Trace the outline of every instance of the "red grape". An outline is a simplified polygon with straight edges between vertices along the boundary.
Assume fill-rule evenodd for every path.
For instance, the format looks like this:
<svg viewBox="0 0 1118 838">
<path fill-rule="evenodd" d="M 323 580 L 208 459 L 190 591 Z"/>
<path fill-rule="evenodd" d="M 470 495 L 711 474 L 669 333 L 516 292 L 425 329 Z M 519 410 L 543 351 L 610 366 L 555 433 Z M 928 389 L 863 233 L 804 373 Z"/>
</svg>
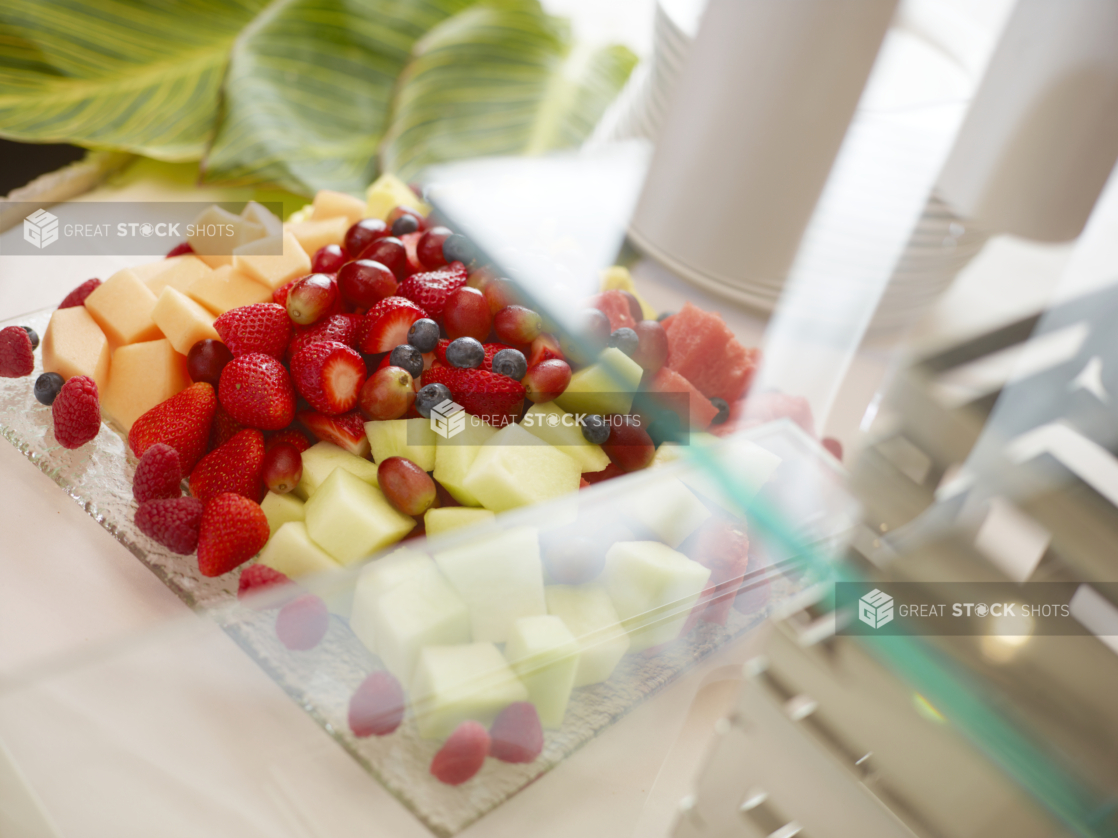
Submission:
<svg viewBox="0 0 1118 838">
<path fill-rule="evenodd" d="M 525 388 L 525 396 L 534 403 L 542 403 L 551 401 L 563 393 L 569 384 L 572 372 L 570 366 L 564 361 L 555 359 L 541 362 L 530 368 L 522 381 Z"/>
<path fill-rule="evenodd" d="M 328 244 L 318 249 L 312 258 L 311 269 L 313 273 L 337 273 L 348 260 L 348 256 L 345 250 L 338 244 Z"/>
<path fill-rule="evenodd" d="M 351 255 L 357 255 L 370 246 L 374 240 L 390 235 L 389 226 L 381 219 L 367 218 L 359 221 L 350 227 L 345 236 L 345 249 Z"/>
<path fill-rule="evenodd" d="M 498 338 L 505 343 L 514 344 L 529 344 L 542 333 L 542 319 L 538 313 L 522 306 L 516 305 L 511 305 L 502 309 L 495 314 L 493 321 L 493 328 Z"/>
<path fill-rule="evenodd" d="M 345 264 L 338 273 L 337 280 L 339 291 L 346 302 L 358 308 L 370 308 L 382 299 L 395 294 L 397 290 L 397 282 L 393 273 L 381 263 L 366 258 Z"/>
<path fill-rule="evenodd" d="M 417 223 L 416 230 L 421 232 L 427 230 L 427 219 L 415 210 L 409 207 L 401 205 L 394 208 L 389 214 L 386 220 L 387 224 L 390 228 L 396 220 L 405 215 L 413 217 Z"/>
<path fill-rule="evenodd" d="M 666 364 L 668 353 L 668 341 L 666 333 L 661 324 L 654 320 L 640 320 L 634 328 L 638 338 L 638 347 L 631 357 L 647 372 L 655 373 Z"/>
<path fill-rule="evenodd" d="M 453 232 L 445 227 L 434 227 L 425 232 L 419 240 L 417 248 L 417 259 L 428 269 L 433 269 L 447 265 L 443 250 L 443 243 Z"/>
<path fill-rule="evenodd" d="M 639 417 L 615 415 L 611 417 L 609 440 L 601 446 L 613 463 L 625 472 L 630 472 L 645 468 L 650 464 L 655 454 L 655 447 L 648 432 L 641 423 Z"/>
<path fill-rule="evenodd" d="M 208 382 L 216 387 L 219 382 L 221 372 L 225 365 L 232 360 L 232 353 L 220 340 L 210 339 L 205 339 L 195 343 L 188 352 L 187 359 L 188 374 L 193 382 Z"/>
<path fill-rule="evenodd" d="M 430 475 L 415 463 L 403 457 L 389 457 L 379 464 L 377 478 L 379 486 L 388 499 L 397 509 L 405 514 L 415 516 L 421 515 L 433 505 L 437 494 L 435 484 Z"/>
<path fill-rule="evenodd" d="M 391 271 L 398 281 L 405 279 L 409 274 L 409 270 L 406 247 L 400 239 L 390 236 L 375 240 L 363 251 L 359 253 L 358 259 L 378 262 L 386 267 Z"/>
<path fill-rule="evenodd" d="M 287 295 L 286 308 L 291 321 L 300 325 L 310 325 L 329 312 L 336 305 L 338 298 L 338 287 L 333 275 L 319 273 L 306 276 L 294 284 Z"/>
<path fill-rule="evenodd" d="M 481 289 L 489 303 L 491 312 L 495 315 L 498 311 L 509 306 L 517 304 L 518 300 L 513 283 L 509 280 L 504 278 L 491 278 Z"/>
<path fill-rule="evenodd" d="M 293 490 L 298 483 L 302 475 L 301 455 L 294 445 L 285 442 L 281 442 L 268 449 L 264 458 L 262 470 L 262 476 L 265 484 L 269 490 L 278 494 L 285 494 Z"/>
<path fill-rule="evenodd" d="M 370 420 L 390 420 L 402 417 L 414 402 L 416 396 L 413 377 L 404 369 L 392 366 L 386 366 L 374 372 L 365 382 L 358 396 L 358 403 L 363 414 Z"/>
<path fill-rule="evenodd" d="M 492 324 L 492 316 L 487 302 L 483 294 L 475 288 L 463 287 L 453 292 L 448 298 L 444 314 L 444 324 L 448 335 L 451 340 L 461 337 L 471 337 L 483 342 L 489 334 Z"/>
</svg>

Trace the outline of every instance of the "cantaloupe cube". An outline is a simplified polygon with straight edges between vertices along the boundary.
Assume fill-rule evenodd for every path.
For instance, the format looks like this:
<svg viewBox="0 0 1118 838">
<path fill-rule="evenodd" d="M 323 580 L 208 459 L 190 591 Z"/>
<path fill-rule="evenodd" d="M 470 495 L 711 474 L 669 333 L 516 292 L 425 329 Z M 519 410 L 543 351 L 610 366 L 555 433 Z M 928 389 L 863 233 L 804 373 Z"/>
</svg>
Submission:
<svg viewBox="0 0 1118 838">
<path fill-rule="evenodd" d="M 497 433 L 497 429 L 475 417 L 467 416 L 467 421 L 461 432 L 447 440 L 437 436 L 433 476 L 458 502 L 470 507 L 477 507 L 482 504 L 474 495 L 465 488 L 465 479 L 483 444 Z"/>
<path fill-rule="evenodd" d="M 135 276 L 150 287 L 149 279 L 169 268 L 183 258 L 182 256 L 166 258 L 154 261 L 132 266 L 128 268 Z M 156 295 L 158 296 L 158 291 L 155 291 Z"/>
<path fill-rule="evenodd" d="M 366 207 L 366 201 L 347 194 L 330 190 L 319 190 L 314 197 L 311 215 L 311 220 L 318 221 L 331 218 L 342 217 L 347 220 L 347 228 L 365 217 Z"/>
<path fill-rule="evenodd" d="M 197 257 L 214 269 L 232 263 L 235 249 L 250 242 L 266 236 L 267 232 L 264 226 L 230 212 L 220 207 L 213 205 L 203 210 L 190 226 L 193 232 L 187 237 Z"/>
<path fill-rule="evenodd" d="M 463 721 L 471 719 L 488 726 L 502 709 L 512 703 L 527 700 L 528 694 L 494 644 L 485 642 L 448 646 L 427 646 L 421 650 L 411 688 L 411 699 L 420 735 L 425 738 L 446 738 Z"/>
<path fill-rule="evenodd" d="M 582 473 L 603 471 L 611 463 L 601 446 L 590 443 L 582 433 L 582 428 L 574 421 L 575 417 L 553 403 L 535 404 L 528 410 L 521 425 L 528 432 L 551 445 L 579 462 Z"/>
<path fill-rule="evenodd" d="M 156 297 L 148 287 L 128 268 L 113 275 L 87 297 L 84 304 L 86 309 L 101 328 L 113 349 L 119 346 L 160 339 L 162 334 L 152 318 Z"/>
<path fill-rule="evenodd" d="M 222 314 L 231 309 L 262 302 L 272 302 L 273 291 L 257 281 L 235 269 L 229 264 L 198 277 L 190 283 L 185 292 L 190 297 L 205 307 L 216 315 Z"/>
<path fill-rule="evenodd" d="M 599 584 L 592 583 L 577 586 L 549 585 L 544 590 L 549 613 L 562 619 L 577 641 L 580 655 L 573 686 L 580 687 L 607 680 L 630 646 L 629 636 L 622 625 L 607 591 Z"/>
<path fill-rule="evenodd" d="M 415 527 L 414 519 L 401 513 L 393 507 L 380 490 L 343 468 L 335 468 L 306 503 L 306 525 L 310 537 L 336 560 L 348 565 L 367 557 L 378 550 L 398 541 Z"/>
<path fill-rule="evenodd" d="M 187 369 L 185 356 L 177 352 L 167 339 L 151 341 L 122 346 L 113 351 L 108 385 L 101 398 L 101 406 L 126 432 L 142 414 L 184 389 L 191 384 Z"/>
<path fill-rule="evenodd" d="M 268 521 L 270 533 L 274 535 L 283 524 L 294 521 L 301 522 L 305 520 L 305 513 L 304 502 L 292 493 L 280 494 L 269 491 L 260 505 Z"/>
<path fill-rule="evenodd" d="M 397 206 L 411 207 L 425 217 L 431 210 L 405 183 L 393 174 L 386 173 L 382 175 L 366 189 L 366 217 L 386 220 L 389 213 Z"/>
<path fill-rule="evenodd" d="M 436 446 L 437 434 L 431 429 L 429 419 L 416 418 L 366 422 L 364 427 L 369 440 L 373 458 L 378 464 L 387 458 L 397 456 L 409 459 L 425 471 L 431 471 L 435 468 Z"/>
<path fill-rule="evenodd" d="M 577 641 L 561 618 L 554 615 L 540 615 L 518 619 L 512 626 L 505 649 L 505 654 L 514 672 L 528 691 L 530 701 L 536 708 L 541 723 L 544 727 L 553 728 L 561 726 L 572 689 L 580 657 Z"/>
<path fill-rule="evenodd" d="M 188 254 L 164 260 L 166 267 L 163 271 L 154 272 L 147 278 L 141 277 L 147 286 L 157 297 L 165 287 L 172 287 L 185 294 L 189 286 L 199 278 L 210 274 L 214 271 L 200 259 L 193 255 Z"/>
<path fill-rule="evenodd" d="M 378 469 L 375 463 L 350 453 L 330 442 L 321 441 L 302 453 L 302 477 L 293 492 L 306 501 L 336 468 L 343 468 L 373 486 L 378 486 L 377 475 Z"/>
<path fill-rule="evenodd" d="M 176 350 L 185 356 L 199 340 L 210 339 L 218 340 L 219 336 L 213 325 L 215 318 L 208 310 L 173 287 L 165 287 L 161 293 L 152 314 L 153 320 Z"/>
<path fill-rule="evenodd" d="M 263 227 L 265 232 L 263 237 L 267 237 L 282 234 L 283 226 L 281 219 L 265 206 L 255 201 L 248 201 L 239 216 L 249 222 L 257 224 Z"/>
<path fill-rule="evenodd" d="M 495 519 L 495 513 L 489 510 L 462 506 L 463 507 L 446 507 L 429 509 L 424 516 L 424 523 L 426 535 L 431 536 Z"/>
<path fill-rule="evenodd" d="M 482 446 L 464 482 L 465 487 L 485 508 L 500 512 L 535 503 L 547 501 L 578 490 L 581 478 L 580 464 L 567 455 L 537 438 L 517 424 L 508 424 Z"/>
<path fill-rule="evenodd" d="M 407 579 L 425 569 L 438 570 L 432 559 L 424 553 L 402 546 L 391 553 L 368 563 L 362 570 L 354 587 L 352 610 L 349 627 L 369 650 L 376 653 L 376 622 L 380 597 Z M 461 609 L 466 613 L 464 604 Z M 468 624 L 468 612 L 466 618 Z"/>
<path fill-rule="evenodd" d="M 337 569 L 341 566 L 315 543 L 309 536 L 304 521 L 290 521 L 281 525 L 271 537 L 259 555 L 259 562 L 294 579 L 305 576 Z"/>
<path fill-rule="evenodd" d="M 234 255 L 232 263 L 235 268 L 274 291 L 291 280 L 310 273 L 311 264 L 309 256 L 290 232 L 284 232 L 282 239 L 282 253 L 262 254 L 254 253 L 249 249 L 241 249 Z M 274 239 L 268 239 L 269 245 L 274 243 Z"/>
<path fill-rule="evenodd" d="M 58 373 L 65 379 L 78 375 L 86 375 L 94 380 L 101 395 L 105 392 L 109 377 L 111 352 L 108 341 L 101 329 L 83 305 L 56 310 L 52 315 L 42 340 L 42 357 L 44 371 Z"/>
<path fill-rule="evenodd" d="M 332 218 L 306 221 L 299 223 L 288 223 L 284 228 L 294 236 L 306 253 L 313 255 L 319 248 L 331 244 L 341 244 L 344 240 L 346 232 L 351 225 L 346 217 L 336 217 Z"/>
</svg>

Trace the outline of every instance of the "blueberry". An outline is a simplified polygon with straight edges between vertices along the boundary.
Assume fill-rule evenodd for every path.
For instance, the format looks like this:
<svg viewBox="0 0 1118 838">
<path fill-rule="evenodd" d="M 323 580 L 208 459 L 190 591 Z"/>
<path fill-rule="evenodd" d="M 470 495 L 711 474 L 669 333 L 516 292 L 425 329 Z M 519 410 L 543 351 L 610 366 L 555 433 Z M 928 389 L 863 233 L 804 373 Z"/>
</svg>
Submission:
<svg viewBox="0 0 1118 838">
<path fill-rule="evenodd" d="M 633 329 L 626 327 L 622 327 L 612 332 L 609 337 L 608 346 L 617 348 L 625 354 L 631 356 L 637 349 L 639 345 L 639 339 L 636 333 Z"/>
<path fill-rule="evenodd" d="M 443 241 L 443 256 L 448 263 L 458 261 L 466 265 L 472 264 L 476 259 L 476 253 L 470 241 L 464 236 L 460 234 L 452 234 Z"/>
<path fill-rule="evenodd" d="M 424 317 L 414 322 L 407 333 L 407 342 L 424 353 L 430 352 L 434 350 L 438 342 L 440 334 L 439 327 L 435 321 Z"/>
<path fill-rule="evenodd" d="M 446 385 L 439 383 L 431 383 L 421 388 L 416 395 L 415 406 L 417 412 L 425 418 L 429 418 L 432 409 L 446 400 L 453 400 L 451 392 Z"/>
<path fill-rule="evenodd" d="M 656 319 L 658 322 L 662 322 L 668 318 L 674 315 L 675 312 L 666 311 L 658 315 Z"/>
<path fill-rule="evenodd" d="M 582 433 L 585 439 L 592 444 L 602 445 L 607 442 L 610 434 L 610 426 L 602 416 L 592 414 L 584 417 L 581 426 Z"/>
<path fill-rule="evenodd" d="M 21 327 L 25 330 L 31 342 L 32 350 L 37 349 L 40 341 L 37 332 L 31 328 L 26 326 Z"/>
<path fill-rule="evenodd" d="M 395 220 L 391 227 L 392 236 L 398 237 L 418 231 L 418 222 L 415 217 L 405 213 Z"/>
<path fill-rule="evenodd" d="M 729 404 L 723 399 L 715 397 L 710 400 L 712 405 L 717 408 L 718 412 L 711 421 L 711 426 L 719 425 L 724 423 L 728 420 L 730 411 Z"/>
<path fill-rule="evenodd" d="M 447 362 L 453 367 L 465 369 L 471 369 L 480 367 L 484 360 L 484 347 L 478 340 L 468 337 L 462 337 L 451 341 L 447 347 L 446 354 Z"/>
<path fill-rule="evenodd" d="M 424 360 L 421 352 L 417 347 L 407 344 L 399 344 L 391 352 L 389 358 L 389 364 L 404 369 L 412 375 L 413 379 L 417 379 L 422 375 L 424 368 Z"/>
<path fill-rule="evenodd" d="M 527 372 L 527 361 L 524 356 L 519 350 L 508 348 L 499 351 L 494 355 L 492 366 L 493 372 L 503 375 L 518 381 L 524 378 Z"/>
<path fill-rule="evenodd" d="M 37 400 L 41 403 L 48 406 L 52 405 L 61 389 L 64 383 L 62 376 L 57 373 L 52 372 L 48 372 L 40 375 L 36 380 L 34 386 L 34 394 Z"/>
</svg>

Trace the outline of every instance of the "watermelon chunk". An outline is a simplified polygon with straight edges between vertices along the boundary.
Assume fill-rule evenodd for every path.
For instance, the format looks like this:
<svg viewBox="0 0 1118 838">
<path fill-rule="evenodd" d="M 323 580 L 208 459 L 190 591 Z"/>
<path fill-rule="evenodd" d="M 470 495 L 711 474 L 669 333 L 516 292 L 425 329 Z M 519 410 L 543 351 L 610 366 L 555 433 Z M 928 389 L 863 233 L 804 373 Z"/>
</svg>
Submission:
<svg viewBox="0 0 1118 838">
<path fill-rule="evenodd" d="M 628 298 L 619 290 L 609 290 L 595 296 L 587 300 L 589 307 L 596 308 L 606 314 L 610 322 L 612 332 L 624 327 L 635 328 L 636 322 L 633 317 Z"/>
<path fill-rule="evenodd" d="M 743 348 L 719 314 L 705 312 L 687 302 L 680 311 L 663 322 L 669 345 L 667 367 L 677 372 L 708 398 L 720 398 L 731 404 L 740 398 L 748 388 L 760 359 L 760 350 Z"/>
<path fill-rule="evenodd" d="M 813 416 L 809 402 L 805 398 L 776 391 L 769 391 L 750 395 L 748 399 L 731 405 L 730 415 L 727 422 L 711 429 L 712 433 L 718 436 L 725 436 L 742 429 L 752 427 L 782 418 L 789 418 L 811 436 L 815 436 Z M 748 419 L 744 418 L 748 409 Z"/>
<path fill-rule="evenodd" d="M 667 367 L 663 367 L 647 382 L 647 390 L 654 393 L 681 394 L 688 396 L 689 416 L 680 415 L 680 420 L 688 420 L 691 432 L 705 430 L 718 412 L 717 408 L 685 378 L 677 372 Z M 676 400 L 664 403 L 666 407 L 681 413 L 677 406 L 681 407 Z"/>
</svg>

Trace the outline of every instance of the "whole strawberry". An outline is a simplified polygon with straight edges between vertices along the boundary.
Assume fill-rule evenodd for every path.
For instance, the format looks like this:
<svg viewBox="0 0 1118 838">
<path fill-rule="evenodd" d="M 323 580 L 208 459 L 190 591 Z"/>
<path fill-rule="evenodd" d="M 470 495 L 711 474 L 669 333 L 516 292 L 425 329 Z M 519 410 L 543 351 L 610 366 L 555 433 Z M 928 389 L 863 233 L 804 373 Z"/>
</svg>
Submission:
<svg viewBox="0 0 1118 838">
<path fill-rule="evenodd" d="M 462 262 L 453 262 L 445 267 L 435 270 L 422 273 L 415 273 L 399 284 L 398 295 L 411 300 L 426 311 L 429 317 L 439 322 L 442 321 L 448 299 L 452 293 L 465 285 L 468 279 L 468 273 Z"/>
<path fill-rule="evenodd" d="M 261 432 L 255 429 L 246 429 L 233 436 L 228 442 L 206 455 L 191 472 L 189 485 L 192 495 L 205 502 L 221 493 L 237 493 L 258 503 L 263 498 L 264 492 L 261 474 L 264 460 L 264 441 Z"/>
<path fill-rule="evenodd" d="M 336 314 L 322 319 L 309 326 L 296 326 L 292 339 L 286 351 L 286 359 L 290 362 L 294 355 L 309 344 L 324 341 L 336 341 L 355 348 L 360 317 L 356 315 Z"/>
<path fill-rule="evenodd" d="M 369 309 L 363 317 L 359 326 L 357 336 L 357 347 L 362 352 L 368 354 L 376 354 L 390 351 L 397 346 L 407 342 L 408 331 L 417 320 L 428 317 L 428 313 L 413 302 L 401 296 L 394 296 L 385 298 Z"/>
<path fill-rule="evenodd" d="M 83 305 L 86 298 L 102 284 L 100 279 L 96 278 L 87 280 L 67 294 L 61 303 L 58 308 L 61 309 Z"/>
<path fill-rule="evenodd" d="M 311 447 L 311 444 L 304 433 L 294 428 L 288 428 L 269 435 L 265 440 L 265 450 L 267 451 L 276 445 L 283 443 L 291 445 L 300 453 Z"/>
<path fill-rule="evenodd" d="M 177 450 L 164 443 L 156 443 L 148 448 L 140 459 L 133 480 L 133 495 L 140 504 L 151 500 L 176 498 L 182 496 L 181 483 L 183 475 L 180 456 Z"/>
<path fill-rule="evenodd" d="M 295 415 L 295 393 L 287 369 L 274 357 L 259 352 L 236 357 L 223 369 L 219 383 L 218 396 L 221 404 L 233 419 L 245 426 L 265 430 L 279 430 L 290 424 Z"/>
<path fill-rule="evenodd" d="M 502 343 L 483 343 L 484 355 L 484 359 L 480 368 L 488 371 L 492 369 L 492 364 L 494 356 L 500 351 L 506 349 L 513 349 L 518 348 Z M 446 360 L 446 350 L 450 343 L 449 339 L 440 339 L 434 351 L 435 357 L 441 365 L 448 367 L 452 365 Z"/>
<path fill-rule="evenodd" d="M 235 357 L 255 353 L 260 353 L 281 359 L 292 337 L 292 324 L 285 309 L 276 303 L 258 303 L 229 310 L 217 318 L 213 325 L 222 340 Z"/>
<path fill-rule="evenodd" d="M 252 607 L 262 610 L 278 607 L 297 593 L 298 589 L 286 575 L 263 564 L 253 564 L 244 568 L 239 578 L 237 596 L 239 600 L 248 602 Z M 269 596 L 263 596 L 265 591 L 270 591 Z M 284 596 L 279 595 L 279 591 L 284 591 Z"/>
<path fill-rule="evenodd" d="M 128 438 L 131 449 L 140 458 L 148 448 L 157 443 L 164 443 L 174 448 L 179 452 L 183 474 L 189 473 L 207 450 L 211 427 L 217 405 L 216 395 L 212 386 L 204 381 L 193 384 L 169 399 L 157 405 L 137 419 L 130 430 Z"/>
<path fill-rule="evenodd" d="M 266 516 L 258 504 L 238 494 L 221 493 L 206 502 L 202 516 L 197 550 L 199 569 L 203 576 L 215 577 L 231 571 L 250 559 L 262 549 L 269 537 L 269 529 Z"/>
<path fill-rule="evenodd" d="M 215 411 L 209 441 L 209 449 L 212 450 L 221 446 L 235 435 L 244 429 L 243 425 L 232 418 L 219 402 Z"/>
<path fill-rule="evenodd" d="M 10 326 L 0 330 L 0 377 L 10 378 L 23 377 L 31 374 L 34 368 L 33 345 L 28 333 L 22 326 Z"/>
<path fill-rule="evenodd" d="M 487 731 L 480 723 L 469 719 L 459 725 L 436 754 L 430 766 L 430 773 L 443 783 L 451 785 L 459 785 L 469 780 L 480 770 L 489 751 L 490 741 Z"/>
<path fill-rule="evenodd" d="M 51 407 L 54 426 L 54 433 L 59 444 L 68 449 L 75 449 L 94 439 L 100 430 L 101 419 L 97 387 L 94 381 L 86 376 L 74 376 L 64 384 Z"/>
<path fill-rule="evenodd" d="M 307 345 L 293 356 L 291 363 L 291 373 L 296 389 L 313 408 L 327 415 L 338 415 L 351 410 L 356 406 L 359 392 L 366 379 L 366 366 L 359 353 L 342 343 L 335 341 L 323 341 Z"/>
<path fill-rule="evenodd" d="M 199 499 L 188 497 L 156 499 L 141 503 L 135 515 L 135 522 L 139 530 L 173 552 L 186 555 L 193 553 L 197 547 L 204 505 Z"/>
<path fill-rule="evenodd" d="M 434 383 L 441 383 L 449 388 L 456 402 L 472 415 L 488 417 L 490 423 L 501 427 L 518 419 L 522 410 L 525 388 L 521 383 L 506 376 L 482 369 L 460 369 L 435 365 L 423 373 L 422 382 L 424 386 Z"/>
</svg>

